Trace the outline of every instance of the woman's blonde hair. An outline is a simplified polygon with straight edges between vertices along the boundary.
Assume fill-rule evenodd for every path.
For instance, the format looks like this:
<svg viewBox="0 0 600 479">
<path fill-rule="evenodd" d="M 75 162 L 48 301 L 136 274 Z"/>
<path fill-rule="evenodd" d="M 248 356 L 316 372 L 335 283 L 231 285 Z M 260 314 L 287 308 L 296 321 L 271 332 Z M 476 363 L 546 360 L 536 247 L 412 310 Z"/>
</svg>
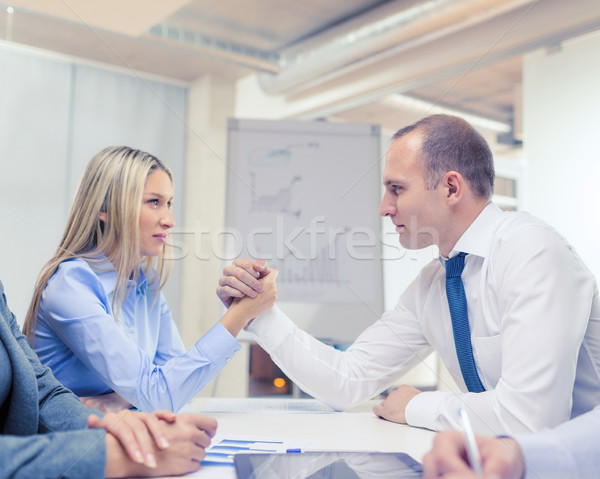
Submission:
<svg viewBox="0 0 600 479">
<path fill-rule="evenodd" d="M 138 274 L 140 254 L 139 221 L 142 199 L 146 181 L 149 174 L 158 169 L 164 171 L 173 182 L 171 170 L 156 157 L 143 151 L 124 146 L 107 147 L 94 156 L 88 164 L 80 181 L 63 236 L 55 254 L 44 266 L 38 277 L 24 326 L 24 332 L 31 341 L 34 336 L 39 305 L 44 289 L 61 262 L 73 258 L 81 258 L 90 263 L 104 262 L 103 254 L 114 266 L 119 273 L 111 306 L 116 320 L 120 308 L 127 294 L 128 279 L 135 279 Z M 145 270 L 149 283 L 160 281 L 161 288 L 169 274 L 165 266 L 164 249 L 158 257 L 145 259 Z M 101 212 L 106 216 L 106 222 L 100 219 Z"/>
</svg>

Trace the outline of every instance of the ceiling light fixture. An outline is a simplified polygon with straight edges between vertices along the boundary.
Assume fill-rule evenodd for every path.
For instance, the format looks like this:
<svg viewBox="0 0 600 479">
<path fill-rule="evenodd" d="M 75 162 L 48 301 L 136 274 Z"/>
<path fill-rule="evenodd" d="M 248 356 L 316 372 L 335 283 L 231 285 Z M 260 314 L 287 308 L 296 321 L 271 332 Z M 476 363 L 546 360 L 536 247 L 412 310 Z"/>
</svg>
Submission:
<svg viewBox="0 0 600 479">
<path fill-rule="evenodd" d="M 14 8 L 10 5 L 6 7 L 7 16 L 6 17 L 6 37 L 5 37 L 7 41 L 11 42 L 13 38 L 13 26 Z"/>
</svg>

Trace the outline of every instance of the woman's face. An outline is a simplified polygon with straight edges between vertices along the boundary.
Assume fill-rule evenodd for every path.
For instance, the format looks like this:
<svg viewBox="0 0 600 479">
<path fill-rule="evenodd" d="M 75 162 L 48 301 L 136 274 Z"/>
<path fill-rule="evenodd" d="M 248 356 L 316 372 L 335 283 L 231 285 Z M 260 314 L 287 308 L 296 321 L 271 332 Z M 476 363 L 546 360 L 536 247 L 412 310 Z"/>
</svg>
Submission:
<svg viewBox="0 0 600 479">
<path fill-rule="evenodd" d="M 169 230 L 175 225 L 171 210 L 171 206 L 173 198 L 173 188 L 172 183 L 167 173 L 160 169 L 156 169 L 147 177 L 142 200 L 139 223 L 140 231 L 141 252 L 142 256 L 156 256 L 161 253 L 166 242 Z"/>
</svg>

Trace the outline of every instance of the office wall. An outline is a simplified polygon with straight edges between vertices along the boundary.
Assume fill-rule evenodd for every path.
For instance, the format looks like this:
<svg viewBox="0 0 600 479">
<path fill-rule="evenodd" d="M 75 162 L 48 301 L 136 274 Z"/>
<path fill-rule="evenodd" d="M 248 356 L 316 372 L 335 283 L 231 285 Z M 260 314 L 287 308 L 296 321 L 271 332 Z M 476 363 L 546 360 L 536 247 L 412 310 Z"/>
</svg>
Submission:
<svg viewBox="0 0 600 479">
<path fill-rule="evenodd" d="M 214 252 L 222 250 L 215 242 L 220 238 L 216 235 L 224 226 L 226 186 L 226 171 L 227 119 L 232 117 L 235 97 L 233 84 L 220 78 L 206 75 L 189 84 L 189 96 L 187 118 L 188 133 L 187 137 L 185 199 L 185 212 L 183 221 L 172 236 L 185 247 L 181 262 L 183 267 L 181 297 L 181 308 L 184 313 L 180 325 L 180 331 L 186 346 L 190 346 L 224 314 L 225 309 L 215 294 L 218 279 L 221 275 L 224 263 Z M 247 344 L 242 344 L 242 348 L 217 376 L 199 395 L 206 396 L 245 397 L 248 391 L 249 352 Z"/>
<path fill-rule="evenodd" d="M 561 232 L 579 252 L 585 262 L 596 276 L 600 278 L 600 256 L 597 251 L 600 244 L 600 224 L 598 182 L 600 175 L 600 122 L 598 118 L 600 105 L 600 31 L 566 42 L 558 48 L 539 51 L 525 56 L 523 64 L 523 105 L 524 151 L 527 164 L 526 196 L 525 201 L 526 209 L 547 221 Z"/>
<path fill-rule="evenodd" d="M 0 209 L 4 224 L 0 242 L 0 279 L 4 285 L 9 305 L 22 324 L 31 296 L 35 279 L 44 262 L 49 259 L 56 247 L 65 221 L 68 199 L 65 174 L 68 170 L 68 144 L 65 140 L 69 131 L 69 103 L 72 84 L 72 74 L 70 65 L 24 54 L 9 48 L 1 48 L 0 53 L 0 164 Z"/>
<path fill-rule="evenodd" d="M 4 224 L 0 245 L 0 278 L 4 283 L 9 303 L 20 322 L 24 321 L 36 278 L 41 268 L 54 252 L 60 239 L 80 175 L 91 156 L 106 146 L 124 144 L 150 151 L 166 161 L 173 170 L 175 178 L 175 195 L 183 196 L 185 117 L 187 97 L 187 87 L 80 62 L 70 58 L 0 42 L 0 181 L 1 211 Z M 177 266 L 165 292 L 177 315 L 179 298 L 179 271 Z M 182 217 L 181 209 L 175 208 L 176 221 Z"/>
</svg>

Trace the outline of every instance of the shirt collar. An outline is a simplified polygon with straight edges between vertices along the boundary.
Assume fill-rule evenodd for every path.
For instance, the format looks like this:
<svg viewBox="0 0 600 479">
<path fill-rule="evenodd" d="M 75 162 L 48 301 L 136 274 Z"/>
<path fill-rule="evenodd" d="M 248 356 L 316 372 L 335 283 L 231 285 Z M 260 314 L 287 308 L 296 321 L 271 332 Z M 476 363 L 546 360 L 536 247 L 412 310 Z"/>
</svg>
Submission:
<svg viewBox="0 0 600 479">
<path fill-rule="evenodd" d="M 495 204 L 490 201 L 459 239 L 450 253 L 449 257 L 453 257 L 460 252 L 463 252 L 485 258 L 489 250 L 497 224 L 504 212 Z"/>
<path fill-rule="evenodd" d="M 116 287 L 118 273 L 111 262 L 107 259 L 105 255 L 101 254 L 97 256 L 100 262 L 89 262 L 90 265 L 99 279 L 107 296 L 113 293 Z M 138 273 L 137 282 L 129 281 L 128 287 L 131 286 L 137 289 L 138 293 L 142 293 L 146 291 L 147 287 L 147 279 L 142 268 L 140 266 Z"/>
</svg>

